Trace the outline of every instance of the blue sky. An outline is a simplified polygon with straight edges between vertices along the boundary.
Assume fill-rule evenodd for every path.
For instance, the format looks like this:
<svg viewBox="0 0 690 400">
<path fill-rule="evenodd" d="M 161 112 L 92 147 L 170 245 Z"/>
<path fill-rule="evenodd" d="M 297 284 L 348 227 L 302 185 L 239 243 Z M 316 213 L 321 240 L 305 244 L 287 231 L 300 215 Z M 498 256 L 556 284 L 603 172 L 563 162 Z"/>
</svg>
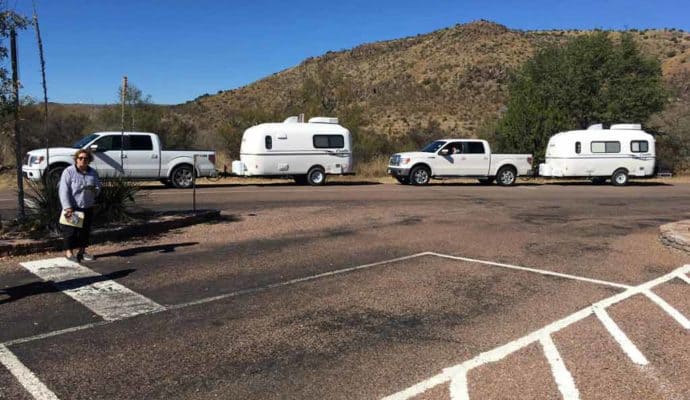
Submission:
<svg viewBox="0 0 690 400">
<path fill-rule="evenodd" d="M 550 0 L 520 1 L 364 0 L 331 2 L 304 0 L 285 1 L 271 0 L 238 1 L 208 0 L 36 0 L 47 65 L 48 96 L 50 101 L 69 103 L 115 103 L 117 90 L 124 75 L 156 103 L 176 104 L 191 100 L 203 94 L 240 87 L 274 73 L 298 64 L 307 57 L 319 56 L 326 52 L 348 49 L 363 43 L 406 37 L 480 19 L 495 21 L 514 30 L 577 29 L 675 28 L 690 32 L 690 0 L 633 1 L 558 1 Z M 19 34 L 20 79 L 23 85 L 22 94 L 42 99 L 40 70 L 35 31 L 30 29 Z M 4 0 L 8 6 L 25 15 L 32 13 L 32 0 Z"/>
</svg>

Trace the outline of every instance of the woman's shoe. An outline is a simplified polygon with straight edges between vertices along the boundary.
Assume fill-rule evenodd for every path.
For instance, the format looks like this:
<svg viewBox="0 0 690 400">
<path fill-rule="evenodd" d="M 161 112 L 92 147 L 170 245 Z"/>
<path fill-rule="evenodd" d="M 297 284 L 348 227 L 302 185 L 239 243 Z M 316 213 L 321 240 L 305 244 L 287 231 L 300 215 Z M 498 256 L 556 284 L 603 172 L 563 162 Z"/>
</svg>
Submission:
<svg viewBox="0 0 690 400">
<path fill-rule="evenodd" d="M 85 261 L 91 261 L 95 260 L 95 257 L 92 255 L 88 253 L 85 252 L 80 254 L 82 259 Z"/>
</svg>

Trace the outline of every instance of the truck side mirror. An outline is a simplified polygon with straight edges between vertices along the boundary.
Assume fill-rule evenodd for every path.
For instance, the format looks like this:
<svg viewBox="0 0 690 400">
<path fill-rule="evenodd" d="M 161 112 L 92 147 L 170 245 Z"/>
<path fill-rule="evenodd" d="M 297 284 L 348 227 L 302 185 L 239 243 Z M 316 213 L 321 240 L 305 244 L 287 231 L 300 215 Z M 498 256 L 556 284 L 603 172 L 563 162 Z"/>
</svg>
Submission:
<svg viewBox="0 0 690 400">
<path fill-rule="evenodd" d="M 98 146 L 97 144 L 93 144 L 89 146 L 89 149 L 94 152 L 97 152 L 98 150 Z"/>
<path fill-rule="evenodd" d="M 449 154 L 449 149 L 445 148 L 443 149 L 439 152 L 440 155 L 444 155 L 444 156 Z"/>
</svg>

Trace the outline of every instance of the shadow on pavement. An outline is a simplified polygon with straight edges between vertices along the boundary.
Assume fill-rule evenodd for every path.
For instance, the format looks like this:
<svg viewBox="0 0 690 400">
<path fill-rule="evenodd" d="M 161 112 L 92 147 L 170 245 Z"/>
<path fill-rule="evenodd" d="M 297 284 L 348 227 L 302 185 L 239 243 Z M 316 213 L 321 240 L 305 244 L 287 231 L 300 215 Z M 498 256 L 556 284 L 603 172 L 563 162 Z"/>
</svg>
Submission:
<svg viewBox="0 0 690 400">
<path fill-rule="evenodd" d="M 166 244 L 150 246 L 143 246 L 137 247 L 121 250 L 114 252 L 95 255 L 98 259 L 108 257 L 130 257 L 142 253 L 150 252 L 165 253 L 170 253 L 174 252 L 177 247 L 193 246 L 199 244 L 199 242 L 187 242 L 183 243 L 178 243 Z"/>
<path fill-rule="evenodd" d="M 74 289 L 95 283 L 122 278 L 137 270 L 135 269 L 126 269 L 124 270 L 116 271 L 108 274 L 90 277 L 73 279 L 60 282 L 48 281 L 33 282 L 28 284 L 2 289 L 0 289 L 0 296 L 9 296 L 0 300 L 0 305 L 16 301 L 26 297 L 43 294 L 59 292 Z"/>
<path fill-rule="evenodd" d="M 311 187 L 308 185 L 301 185 L 291 182 L 280 182 L 278 183 L 218 183 L 204 184 L 197 186 L 197 189 L 212 188 L 252 187 Z M 329 181 L 323 186 L 349 186 L 372 185 L 380 185 L 384 183 L 374 181 Z M 162 185 L 160 186 L 142 186 L 142 190 L 148 191 L 169 190 L 174 190 L 191 191 L 191 189 L 180 189 L 170 188 Z"/>
</svg>

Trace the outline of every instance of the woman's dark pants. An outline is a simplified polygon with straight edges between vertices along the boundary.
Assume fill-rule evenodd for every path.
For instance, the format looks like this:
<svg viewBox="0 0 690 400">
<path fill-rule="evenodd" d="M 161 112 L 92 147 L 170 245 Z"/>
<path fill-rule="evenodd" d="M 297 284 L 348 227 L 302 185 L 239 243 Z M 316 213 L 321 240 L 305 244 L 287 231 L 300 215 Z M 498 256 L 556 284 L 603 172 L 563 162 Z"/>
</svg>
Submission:
<svg viewBox="0 0 690 400">
<path fill-rule="evenodd" d="M 84 209 L 76 208 L 73 211 L 83 211 L 85 216 L 83 226 L 82 228 L 73 227 L 65 225 L 61 225 L 65 249 L 78 249 L 88 247 L 90 235 L 93 213 L 93 208 Z"/>
</svg>

